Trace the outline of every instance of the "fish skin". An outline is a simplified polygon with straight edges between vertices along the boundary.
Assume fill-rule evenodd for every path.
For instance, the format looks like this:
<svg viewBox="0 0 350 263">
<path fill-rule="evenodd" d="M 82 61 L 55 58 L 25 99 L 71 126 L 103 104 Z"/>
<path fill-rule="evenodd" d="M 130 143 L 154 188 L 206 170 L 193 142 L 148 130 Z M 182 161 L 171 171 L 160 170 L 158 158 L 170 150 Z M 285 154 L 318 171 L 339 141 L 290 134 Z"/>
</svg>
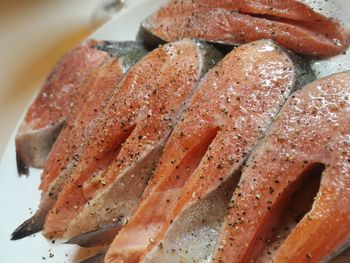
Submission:
<svg viewBox="0 0 350 263">
<path fill-rule="evenodd" d="M 92 132 L 77 166 L 70 175 L 71 180 L 60 193 L 58 200 L 46 219 L 44 230 L 46 236 L 66 231 L 69 221 L 74 218 L 84 205 L 95 195 L 96 191 L 109 185 L 117 176 L 125 180 L 141 180 L 138 184 L 127 187 L 125 184 L 126 192 L 132 188 L 135 202 L 140 194 L 141 195 L 153 168 L 163 144 L 167 139 L 203 73 L 207 64 L 213 64 L 213 58 L 208 61 L 201 55 L 203 43 L 187 39 L 168 44 L 151 52 L 132 68 L 120 83 L 118 91 L 109 102 L 95 128 Z M 147 159 L 151 160 L 149 166 Z M 142 170 L 137 168 L 143 166 Z M 144 167 L 144 162 L 148 163 Z"/>
<path fill-rule="evenodd" d="M 142 23 L 138 37 L 151 45 L 159 41 L 172 41 L 186 37 L 191 37 L 205 40 L 211 42 L 232 45 L 237 45 L 265 38 L 272 39 L 281 45 L 300 54 L 319 57 L 329 57 L 344 52 L 350 43 L 350 31 L 344 28 L 341 24 L 318 13 L 302 3 L 294 0 L 284 1 L 268 1 L 264 0 L 256 1 L 229 1 L 225 0 L 217 1 L 190 0 L 180 1 L 173 0 L 149 17 Z"/>
<path fill-rule="evenodd" d="M 63 130 L 61 135 L 54 146 L 44 168 L 40 189 L 44 191 L 48 191 L 48 189 L 56 178 L 61 176 L 60 173 L 67 174 L 73 168 L 74 164 L 79 158 L 79 148 L 87 139 L 89 132 L 95 125 L 95 120 L 100 114 L 103 108 L 107 105 L 108 101 L 113 95 L 120 80 L 125 72 L 148 52 L 140 45 L 132 41 L 115 42 L 105 41 L 96 45 L 96 49 L 106 52 L 110 55 L 99 68 L 93 72 L 91 77 L 87 81 L 81 89 L 87 94 L 83 102 L 85 109 L 91 110 L 77 114 L 76 120 Z M 54 186 L 58 192 L 61 190 L 61 187 Z M 100 85 L 103 80 L 105 85 Z"/>
<path fill-rule="evenodd" d="M 162 152 L 163 146 L 166 138 L 154 145 L 154 148 L 144 152 L 144 156 L 140 156 L 143 160 L 135 165 L 126 168 L 117 176 L 119 177 L 111 186 L 99 193 L 87 204 L 85 204 L 81 211 L 76 215 L 68 225 L 63 237 L 68 238 L 75 236 L 79 240 L 82 235 L 84 236 L 86 232 L 95 232 L 97 233 L 107 225 L 114 221 L 118 221 L 120 225 L 124 225 L 132 214 L 139 202 L 140 197 L 145 187 L 150 176 L 155 168 L 158 158 Z M 91 235 L 91 242 L 98 244 L 98 242 L 106 242 L 103 240 L 96 240 L 95 236 Z M 114 237 L 108 241 L 108 245 L 113 241 Z M 115 234 L 114 228 L 109 229 Z M 140 176 L 143 180 L 139 180 Z M 109 209 L 105 210 L 107 206 Z"/>
<path fill-rule="evenodd" d="M 38 214 L 38 212 L 36 213 L 30 218 L 24 222 L 19 226 L 15 229 L 11 235 L 11 239 L 12 241 L 21 239 L 34 233 L 41 231 L 44 223 L 45 215 L 41 214 L 45 211 L 49 211 L 42 208 Z"/>
<path fill-rule="evenodd" d="M 103 263 L 104 261 L 105 254 L 104 253 L 100 253 L 96 255 L 86 259 L 80 262 L 81 263 Z"/>
<path fill-rule="evenodd" d="M 64 127 L 57 139 L 48 157 L 42 176 L 42 182 L 40 186 L 42 193 L 40 204 L 38 209 L 33 217 L 17 228 L 13 234 L 14 237 L 24 237 L 39 231 L 43 229 L 44 220 L 47 214 L 53 206 L 59 193 L 63 187 L 66 180 L 69 176 L 69 171 L 74 168 L 75 163 L 79 157 L 79 153 L 80 145 L 84 143 L 97 118 L 109 99 L 115 91 L 116 87 L 123 75 L 133 63 L 147 53 L 145 49 L 137 43 L 128 41 L 124 42 L 105 42 L 101 41 L 95 47 L 108 55 L 102 64 L 91 72 L 80 89 L 86 95 L 82 102 L 84 105 L 84 110 L 77 113 L 74 120 Z"/>
<path fill-rule="evenodd" d="M 98 230 L 94 230 L 89 232 L 84 232 L 84 233 L 74 237 L 65 242 L 65 244 L 73 244 L 78 245 L 81 247 L 94 247 L 102 245 L 107 245 L 111 243 L 116 235 L 123 226 L 124 226 L 125 222 L 121 222 L 117 221 L 99 228 Z"/>
<path fill-rule="evenodd" d="M 95 230 L 99 231 L 99 228 L 109 224 L 117 219 L 122 223 L 126 221 L 133 211 L 139 202 L 140 197 L 148 181 L 149 176 L 155 168 L 156 162 L 162 152 L 165 143 L 170 133 L 168 133 L 165 137 L 159 140 L 151 147 L 145 150 L 144 158 L 140 158 L 141 162 L 128 166 L 125 163 L 125 168 L 120 170 L 117 180 L 114 180 L 115 175 L 110 172 L 116 168 L 110 167 L 107 173 L 104 177 L 107 184 L 112 183 L 106 190 L 100 193 L 85 205 L 81 212 L 70 222 L 64 236 L 69 238 L 82 233 Z M 200 74 L 196 77 L 197 81 L 221 58 L 221 54 L 209 45 L 198 42 L 198 54 L 202 70 Z M 130 147 L 123 151 L 126 153 L 132 149 Z M 140 176 L 145 179 L 140 181 Z M 105 210 L 105 207 L 109 207 L 108 211 Z M 135 174 L 131 178 L 130 174 Z M 106 180 L 109 176 L 110 180 Z M 95 214 L 99 215 L 97 218 Z"/>
<path fill-rule="evenodd" d="M 102 52 L 96 49 L 97 41 L 92 40 L 79 46 L 65 54 L 59 62 L 54 68 L 47 79 L 40 92 L 28 110 L 24 119 L 17 133 L 15 141 L 16 149 L 17 170 L 19 175 L 23 174 L 28 175 L 30 166 L 37 168 L 43 168 L 44 164 L 52 146 L 70 114 L 75 110 L 81 97 L 79 90 L 81 85 L 92 70 L 98 67 L 107 56 L 106 52 Z"/>
<path fill-rule="evenodd" d="M 159 242 L 169 226 L 177 223 L 175 215 L 183 208 L 198 204 L 198 198 L 211 196 L 213 201 L 218 199 L 214 196 L 227 195 L 219 202 L 222 209 L 216 213 L 221 213 L 223 218 L 232 190 L 228 186 L 234 186 L 234 176 L 255 144 L 269 124 L 273 115 L 277 113 L 287 97 L 297 85 L 297 79 L 300 83 L 314 77 L 306 63 L 298 70 L 292 58 L 271 40 L 262 40 L 236 48 L 206 74 L 193 97 L 183 118 L 172 134 L 167 144 L 156 172 L 143 195 L 142 201 L 135 213 L 116 237 L 106 255 L 106 262 L 122 261 L 127 263 L 142 261 L 142 256 L 153 248 L 166 249 L 164 245 L 159 246 Z M 144 257 L 144 262 L 153 262 L 156 258 L 161 262 L 179 262 L 179 257 L 186 262 L 186 256 L 170 252 L 169 258 L 164 258 L 158 254 L 151 258 Z M 190 221 L 187 230 L 193 226 L 191 220 L 199 217 L 197 212 L 186 218 Z M 228 189 L 221 191 L 214 191 L 225 182 Z M 256 111 L 256 120 L 250 117 L 251 111 Z M 216 219 L 216 214 L 209 215 L 205 213 L 208 217 Z M 247 124 L 252 125 L 252 129 L 244 128 Z M 213 206 L 213 202 L 208 200 L 208 206 Z M 233 163 L 226 158 L 233 156 Z M 202 207 L 202 211 L 208 211 L 207 207 Z M 192 245 L 188 244 L 187 248 L 191 249 Z M 257 126 L 262 126 L 260 131 Z M 231 131 L 236 127 L 236 132 Z M 238 150 L 231 153 L 232 149 Z"/>
<path fill-rule="evenodd" d="M 251 155 L 243 171 L 239 184 L 232 198 L 235 204 L 229 211 L 222 229 L 219 243 L 214 262 L 248 262 L 257 258 L 263 250 L 265 239 L 279 217 L 279 211 L 283 210 L 285 200 L 294 192 L 304 172 L 312 166 L 319 163 L 326 167 L 321 176 L 320 188 L 317 194 L 311 209 L 301 220 L 291 232 L 275 253 L 272 262 L 319 262 L 330 258 L 326 258 L 350 240 L 349 219 L 350 194 L 348 190 L 350 169 L 348 160 L 350 159 L 349 148 L 350 125 L 349 120 L 350 71 L 335 74 L 307 85 L 301 90 L 296 92 L 290 97 L 258 149 Z M 239 218 L 240 224 L 235 224 Z M 273 191 L 268 192 L 271 186 Z"/>
<path fill-rule="evenodd" d="M 145 56 L 148 52 L 142 45 L 134 41 L 101 41 L 94 47 L 97 49 L 106 52 L 111 56 L 120 59 L 121 66 L 124 72 L 128 72 L 129 68 L 136 64 L 141 58 Z"/>
<path fill-rule="evenodd" d="M 350 247 L 348 246 L 344 251 L 340 252 L 340 254 L 339 255 L 335 255 L 335 257 L 329 260 L 329 262 L 334 263 L 346 263 L 350 261 Z"/>
<path fill-rule="evenodd" d="M 30 166 L 38 168 L 42 168 L 44 165 L 54 142 L 58 136 L 64 126 L 66 122 L 66 118 L 55 121 L 57 122 L 47 127 L 41 128 L 41 129 L 23 133 L 23 134 L 16 136 L 16 155 L 17 171 L 19 176 L 24 175 L 29 175 L 29 168 Z"/>
</svg>

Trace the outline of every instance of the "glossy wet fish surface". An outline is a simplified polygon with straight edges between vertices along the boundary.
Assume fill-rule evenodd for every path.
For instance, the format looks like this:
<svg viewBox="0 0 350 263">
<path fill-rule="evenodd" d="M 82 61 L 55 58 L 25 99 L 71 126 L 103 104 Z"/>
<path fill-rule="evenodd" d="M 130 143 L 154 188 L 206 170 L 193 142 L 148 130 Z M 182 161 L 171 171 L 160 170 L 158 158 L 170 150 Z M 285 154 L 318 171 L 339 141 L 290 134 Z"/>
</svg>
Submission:
<svg viewBox="0 0 350 263">
<path fill-rule="evenodd" d="M 70 174 L 70 178 L 59 195 L 56 203 L 46 219 L 44 230 L 47 235 L 66 231 L 68 224 L 93 197 L 99 190 L 108 186 L 116 179 L 121 180 L 116 187 L 121 189 L 113 190 L 119 199 L 109 200 L 110 204 L 103 202 L 103 210 L 99 213 L 94 213 L 90 211 L 84 221 L 91 220 L 91 225 L 83 222 L 70 229 L 76 231 L 81 228 L 93 227 L 94 214 L 99 215 L 95 221 L 103 220 L 102 212 L 107 216 L 115 210 L 114 206 L 120 204 L 126 213 L 130 213 L 137 204 L 155 165 L 163 146 L 185 106 L 203 72 L 216 60 L 212 57 L 208 59 L 210 52 L 205 49 L 205 45 L 191 40 L 186 39 L 178 42 L 170 43 L 151 52 L 132 68 L 122 80 L 117 90 L 99 117 L 96 124 L 87 141 L 76 165 Z M 127 216 L 119 212 L 121 216 L 109 218 L 109 220 Z M 115 201 L 120 199 L 120 203 Z"/>
<path fill-rule="evenodd" d="M 210 250 L 210 239 L 214 239 L 216 230 L 225 213 L 234 183 L 234 176 L 257 141 L 262 136 L 272 119 L 292 90 L 313 78 L 305 63 L 300 58 L 297 65 L 275 42 L 264 40 L 241 46 L 230 53 L 204 77 L 190 103 L 188 110 L 168 141 L 159 165 L 143 196 L 143 200 L 133 216 L 117 236 L 106 255 L 106 262 L 137 262 L 143 258 L 143 262 L 151 262 L 155 260 L 175 262 L 179 261 L 188 262 L 205 259 Z M 168 228 L 176 228 L 174 236 L 165 242 L 162 240 Z M 217 206 L 215 216 L 206 210 Z M 194 209 L 188 214 L 186 208 Z M 152 248 L 152 253 L 146 255 Z"/>
<path fill-rule="evenodd" d="M 329 57 L 344 52 L 349 45 L 350 41 L 349 31 L 333 18 L 328 18 L 320 14 L 306 5 L 296 0 L 278 1 L 256 0 L 239 0 L 235 1 L 221 0 L 217 1 L 189 0 L 180 1 L 173 0 L 166 4 L 144 21 L 140 30 L 140 37 L 149 43 L 163 41 L 172 41 L 186 37 L 200 38 L 210 42 L 233 45 L 237 45 L 265 38 L 271 39 L 294 52 L 310 56 Z"/>
<path fill-rule="evenodd" d="M 258 149 L 253 153 L 244 169 L 239 183 L 232 198 L 232 204 L 222 230 L 217 252 L 215 258 L 215 262 L 248 262 L 259 258 L 261 251 L 268 245 L 271 235 L 286 207 L 287 201 L 298 186 L 303 178 L 309 176 L 309 170 L 318 165 L 323 165 L 324 169 L 321 175 L 320 186 L 310 211 L 308 211 L 279 245 L 270 250 L 272 257 L 272 262 L 318 262 L 331 258 L 332 254 L 340 252 L 342 247 L 346 247 L 350 237 L 348 208 L 350 203 L 349 186 L 349 151 L 350 121 L 349 86 L 350 72 L 347 71 L 313 82 L 291 96 L 274 123 L 270 129 L 268 134 Z"/>
<path fill-rule="evenodd" d="M 42 192 L 40 205 L 34 216 L 19 227 L 13 234 L 13 238 L 20 238 L 34 233 L 41 230 L 47 213 L 52 207 L 56 199 L 58 194 L 62 189 L 70 171 L 79 157 L 80 149 L 86 140 L 90 131 L 94 126 L 95 120 L 106 105 L 116 88 L 124 73 L 138 60 L 148 52 L 137 43 L 129 41 L 125 42 L 112 42 L 100 41 L 95 43 L 94 49 L 105 54 L 104 59 L 99 66 L 91 71 L 79 88 L 81 95 L 79 109 L 75 109 L 70 112 L 71 116 L 60 132 L 51 150 L 44 167 L 40 188 Z M 74 59 L 79 59 L 79 56 Z"/>
<path fill-rule="evenodd" d="M 63 56 L 63 57 L 50 74 L 40 92 L 32 104 L 29 108 L 16 136 L 16 143 L 17 165 L 19 174 L 28 174 L 28 169 L 30 166 L 40 168 L 44 166 L 47 157 L 60 131 L 67 120 L 74 116 L 74 112 L 81 106 L 81 100 L 84 95 L 79 89 L 91 71 L 100 65 L 108 54 L 95 48 L 98 42 L 92 40 L 75 48 Z"/>
<path fill-rule="evenodd" d="M 99 253 L 81 262 L 132 263 L 239 263 L 350 262 L 350 71 L 349 57 L 350 31 L 346 28 L 350 23 L 332 0 L 233 0 L 170 0 L 141 23 L 136 41 L 115 41 L 89 40 L 66 53 L 53 69 L 39 93 L 30 106 L 19 128 L 15 140 L 18 175 L 28 175 L 30 167 L 43 168 L 39 189 L 42 193 L 38 210 L 12 233 L 12 240 L 20 239 L 41 231 L 46 238 L 63 238 L 65 243 L 87 248 L 100 247 Z"/>
</svg>

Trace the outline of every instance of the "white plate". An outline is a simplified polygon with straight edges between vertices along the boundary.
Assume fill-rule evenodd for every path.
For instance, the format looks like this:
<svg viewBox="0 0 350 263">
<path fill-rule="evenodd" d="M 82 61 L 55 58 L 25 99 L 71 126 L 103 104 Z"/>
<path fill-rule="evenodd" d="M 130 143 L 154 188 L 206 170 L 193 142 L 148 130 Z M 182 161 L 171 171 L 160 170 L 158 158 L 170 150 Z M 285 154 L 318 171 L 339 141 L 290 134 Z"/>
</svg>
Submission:
<svg viewBox="0 0 350 263">
<path fill-rule="evenodd" d="M 15 228 L 34 213 L 39 203 L 40 193 L 37 189 L 40 181 L 40 170 L 31 169 L 29 177 L 18 177 L 16 169 L 15 150 L 14 142 L 15 134 L 15 130 L 10 139 L 1 161 L 0 166 L 0 184 L 1 188 L 0 195 L 0 262 L 12 263 L 13 262 L 78 262 L 89 255 L 94 254 L 97 250 L 80 249 L 76 246 L 60 244 L 61 240 L 56 240 L 54 245 L 50 241 L 45 239 L 40 233 L 17 241 L 10 241 L 10 235 Z M 135 0 L 128 2 L 128 6 L 117 15 L 108 23 L 91 36 L 93 38 L 107 40 L 131 40 L 135 38 L 140 22 L 155 10 L 166 0 Z M 350 69 L 350 58 L 342 55 L 332 59 L 331 63 L 327 62 L 317 63 L 314 66 L 315 70 L 322 69 L 322 75 L 327 75 L 345 68 Z M 343 14 L 343 17 L 349 17 L 350 11 L 350 3 L 345 0 L 339 0 L 340 7 L 348 13 Z M 328 71 L 323 70 L 327 65 Z"/>
</svg>

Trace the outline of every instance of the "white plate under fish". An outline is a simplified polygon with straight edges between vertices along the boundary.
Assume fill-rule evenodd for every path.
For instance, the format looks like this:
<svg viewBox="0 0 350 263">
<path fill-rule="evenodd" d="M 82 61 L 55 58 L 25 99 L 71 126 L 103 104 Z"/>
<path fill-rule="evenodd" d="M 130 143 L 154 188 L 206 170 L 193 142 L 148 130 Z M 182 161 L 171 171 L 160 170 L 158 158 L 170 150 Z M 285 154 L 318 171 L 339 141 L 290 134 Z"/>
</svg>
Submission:
<svg viewBox="0 0 350 263">
<path fill-rule="evenodd" d="M 18 177 L 16 167 L 14 138 L 16 131 L 14 131 L 9 141 L 0 163 L 0 184 L 1 188 L 0 195 L 0 262 L 14 263 L 21 262 L 57 262 L 62 263 L 67 262 L 78 262 L 83 259 L 98 252 L 98 249 L 81 249 L 77 246 L 61 244 L 62 240 L 56 240 L 53 242 L 44 238 L 40 232 L 34 235 L 17 241 L 10 241 L 11 234 L 14 229 L 34 213 L 39 203 L 40 197 L 40 193 L 37 188 L 40 181 L 40 170 L 31 169 L 29 177 Z M 127 6 L 122 10 L 110 21 L 92 35 L 91 38 L 106 40 L 134 40 L 141 21 L 153 12 L 162 4 L 166 2 L 165 0 L 132 0 L 127 2 Z M 334 2 L 322 0 L 300 0 L 309 4 L 313 7 L 317 7 L 317 11 L 339 18 L 343 23 L 349 27 L 350 23 L 346 19 L 350 17 L 350 4 L 349 0 L 334 0 Z M 350 50 L 347 54 L 343 54 L 328 60 L 313 62 L 312 66 L 318 77 L 326 76 L 336 72 L 342 71 L 350 68 Z M 326 7 L 331 4 L 333 8 Z M 319 2 L 323 6 L 317 6 Z"/>
</svg>

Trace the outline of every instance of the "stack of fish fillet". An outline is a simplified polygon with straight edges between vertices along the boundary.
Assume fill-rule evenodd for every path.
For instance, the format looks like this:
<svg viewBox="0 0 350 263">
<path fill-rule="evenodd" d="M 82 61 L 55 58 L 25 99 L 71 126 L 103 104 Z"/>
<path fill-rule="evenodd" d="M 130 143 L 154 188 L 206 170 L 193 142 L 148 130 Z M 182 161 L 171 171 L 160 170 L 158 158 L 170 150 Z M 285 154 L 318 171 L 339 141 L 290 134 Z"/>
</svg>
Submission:
<svg viewBox="0 0 350 263">
<path fill-rule="evenodd" d="M 137 42 L 87 41 L 66 54 L 55 67 L 28 111 L 16 137 L 17 173 L 29 175 L 29 167 L 43 168 L 41 185 L 42 197 L 37 212 L 14 231 L 11 239 L 19 239 L 42 230 L 46 238 L 63 237 L 70 243 L 86 247 L 105 245 L 105 252 L 90 258 L 85 262 L 228 262 L 318 262 L 331 261 L 348 248 L 350 237 L 350 71 L 341 72 L 316 80 L 308 62 L 310 58 L 325 59 L 345 52 L 350 42 L 350 33 L 337 19 L 326 17 L 299 1 L 243 0 L 227 1 L 171 0 L 141 23 Z"/>
</svg>

